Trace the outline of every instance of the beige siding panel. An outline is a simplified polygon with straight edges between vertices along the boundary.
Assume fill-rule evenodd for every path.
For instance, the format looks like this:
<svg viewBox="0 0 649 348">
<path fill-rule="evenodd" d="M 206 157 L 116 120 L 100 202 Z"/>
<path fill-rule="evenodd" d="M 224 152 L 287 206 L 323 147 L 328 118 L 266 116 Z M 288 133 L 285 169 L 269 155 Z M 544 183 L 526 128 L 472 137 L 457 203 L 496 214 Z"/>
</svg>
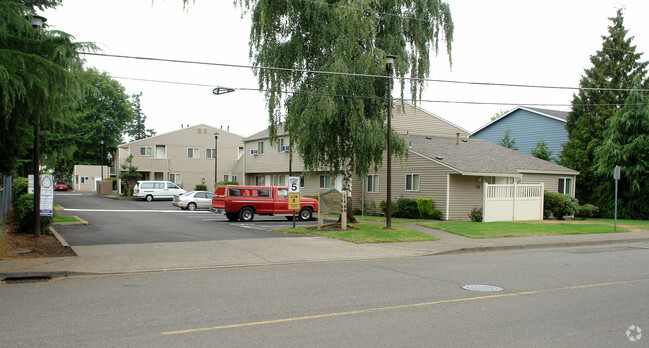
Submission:
<svg viewBox="0 0 649 348">
<path fill-rule="evenodd" d="M 394 106 L 393 118 L 391 124 L 393 129 L 399 133 L 405 134 L 437 136 L 450 137 L 456 137 L 456 133 L 460 133 L 460 138 L 466 138 L 470 135 L 467 131 L 453 124 L 419 108 L 416 108 L 409 104 L 405 103 L 405 111 L 402 107 L 400 101 L 395 101 Z"/>
<path fill-rule="evenodd" d="M 408 160 L 404 159 L 403 163 L 398 159 L 393 159 L 392 166 L 392 200 L 395 201 L 401 198 L 409 198 L 413 199 L 422 198 L 432 198 L 434 207 L 442 212 L 442 219 L 446 218 L 446 201 L 447 173 L 455 173 L 451 169 L 436 163 L 426 158 L 416 154 L 410 153 Z M 387 169 L 385 164 L 376 172 L 372 172 L 368 174 L 379 174 L 379 192 L 375 193 L 365 192 L 365 198 L 366 204 L 374 203 L 378 207 L 381 201 L 386 200 L 387 180 Z M 405 191 L 405 182 L 406 174 L 420 174 L 420 186 L 418 191 Z M 357 178 L 358 184 L 353 184 L 353 198 L 355 207 L 359 207 L 362 197 L 362 189 L 366 191 L 367 187 L 361 180 Z M 384 157 L 384 163 L 388 160 Z"/>
<path fill-rule="evenodd" d="M 469 220 L 469 213 L 473 207 L 483 207 L 483 193 L 482 184 L 478 183 L 475 176 L 464 176 L 456 174 L 451 174 L 450 179 L 449 220 L 457 220 L 464 221 Z"/>
</svg>

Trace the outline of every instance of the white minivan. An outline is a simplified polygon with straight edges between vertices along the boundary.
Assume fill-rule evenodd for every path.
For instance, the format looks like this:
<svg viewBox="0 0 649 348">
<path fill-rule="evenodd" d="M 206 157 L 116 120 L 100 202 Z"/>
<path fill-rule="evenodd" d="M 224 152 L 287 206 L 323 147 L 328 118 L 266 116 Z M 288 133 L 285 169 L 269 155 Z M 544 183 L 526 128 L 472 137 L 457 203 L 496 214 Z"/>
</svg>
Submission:
<svg viewBox="0 0 649 348">
<path fill-rule="evenodd" d="M 152 201 L 154 199 L 173 199 L 175 195 L 180 195 L 186 193 L 186 191 L 175 184 L 171 182 L 167 181 L 138 181 L 138 182 L 134 190 L 134 196 L 138 199 L 144 199 L 148 201 Z"/>
</svg>

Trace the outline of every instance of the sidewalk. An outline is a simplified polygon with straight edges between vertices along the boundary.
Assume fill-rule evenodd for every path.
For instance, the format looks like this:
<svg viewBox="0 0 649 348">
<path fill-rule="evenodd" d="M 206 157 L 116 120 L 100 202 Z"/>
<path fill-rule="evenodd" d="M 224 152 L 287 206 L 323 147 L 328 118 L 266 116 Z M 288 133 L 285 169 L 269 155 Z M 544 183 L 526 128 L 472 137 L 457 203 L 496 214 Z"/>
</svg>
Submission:
<svg viewBox="0 0 649 348">
<path fill-rule="evenodd" d="M 319 236 L 298 236 L 294 237 L 200 242 L 134 244 L 72 247 L 78 257 L 68 257 L 13 260 L 0 260 L 0 281 L 10 278 L 41 277 L 56 277 L 82 275 L 114 274 L 236 267 L 353 260 L 362 260 L 491 251 L 605 244 L 644 242 L 649 241 L 649 232 L 635 232 L 595 234 L 483 239 L 471 239 L 438 230 L 434 230 L 411 223 L 400 225 L 435 236 L 439 241 L 396 243 L 356 244 Z"/>
</svg>

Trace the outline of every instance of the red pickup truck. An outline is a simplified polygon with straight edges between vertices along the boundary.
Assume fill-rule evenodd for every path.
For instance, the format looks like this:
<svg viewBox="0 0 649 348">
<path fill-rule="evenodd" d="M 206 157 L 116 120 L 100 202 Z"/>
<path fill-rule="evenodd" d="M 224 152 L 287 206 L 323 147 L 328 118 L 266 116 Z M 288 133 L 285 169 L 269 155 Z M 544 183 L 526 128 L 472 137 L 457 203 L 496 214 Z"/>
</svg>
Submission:
<svg viewBox="0 0 649 348">
<path fill-rule="evenodd" d="M 292 210 L 288 210 L 288 187 L 255 186 L 233 185 L 224 185 L 222 186 L 217 186 L 212 198 L 212 206 L 211 211 L 217 213 L 225 213 L 226 217 L 231 221 L 236 221 L 249 222 L 253 220 L 255 214 L 262 215 L 283 215 L 292 220 Z M 298 218 L 301 220 L 310 220 L 315 212 L 317 212 L 317 200 L 312 198 L 301 197 Z"/>
</svg>

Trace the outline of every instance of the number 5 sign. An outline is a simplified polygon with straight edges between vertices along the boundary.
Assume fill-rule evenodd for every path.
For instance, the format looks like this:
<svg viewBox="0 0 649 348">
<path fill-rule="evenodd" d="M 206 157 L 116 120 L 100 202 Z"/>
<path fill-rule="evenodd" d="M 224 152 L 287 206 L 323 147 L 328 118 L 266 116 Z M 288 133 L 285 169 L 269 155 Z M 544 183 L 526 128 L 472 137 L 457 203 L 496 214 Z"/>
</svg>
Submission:
<svg viewBox="0 0 649 348">
<path fill-rule="evenodd" d="M 299 193 L 300 183 L 300 177 L 298 176 L 292 176 L 288 178 L 288 192 L 291 193 Z"/>
</svg>

